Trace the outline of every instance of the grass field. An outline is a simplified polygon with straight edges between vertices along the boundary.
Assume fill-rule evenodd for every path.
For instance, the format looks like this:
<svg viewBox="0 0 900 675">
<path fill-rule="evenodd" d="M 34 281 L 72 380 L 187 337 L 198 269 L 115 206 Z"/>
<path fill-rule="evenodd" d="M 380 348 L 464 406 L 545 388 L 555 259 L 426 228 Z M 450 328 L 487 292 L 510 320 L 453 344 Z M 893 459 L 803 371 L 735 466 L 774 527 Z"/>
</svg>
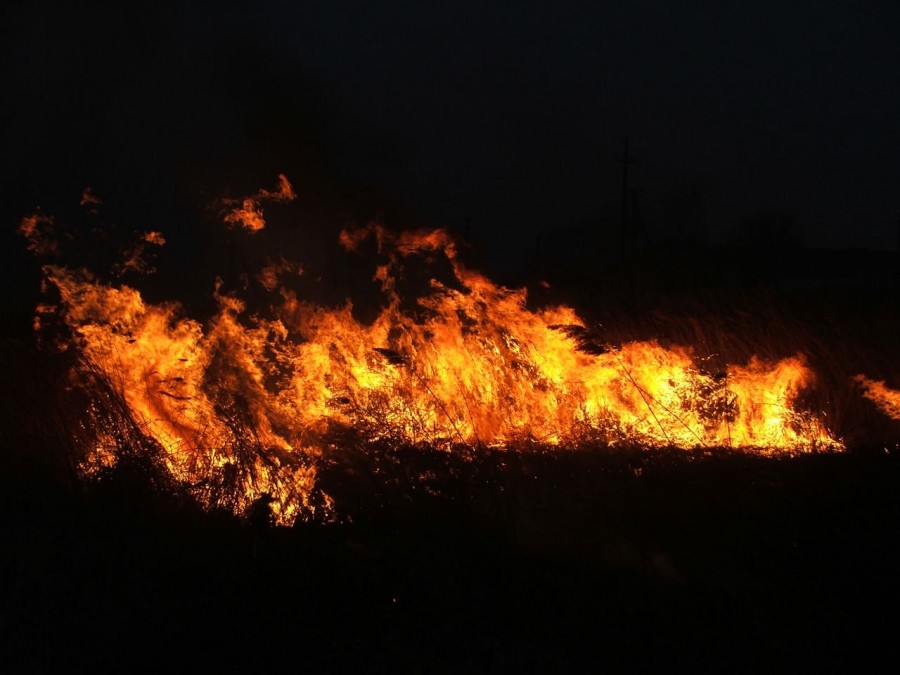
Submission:
<svg viewBox="0 0 900 675">
<path fill-rule="evenodd" d="M 900 585 L 900 468 L 895 425 L 857 394 L 848 378 L 858 371 L 889 379 L 894 333 L 878 328 L 890 318 L 876 299 L 869 305 L 757 300 L 724 311 L 712 297 L 685 308 L 674 299 L 663 309 L 614 313 L 602 304 L 596 313 L 611 342 L 641 337 L 652 330 L 659 339 L 691 344 L 731 359 L 769 344 L 772 357 L 803 348 L 822 379 L 811 404 L 826 410 L 849 447 L 845 453 L 773 458 L 732 451 L 588 447 L 442 451 L 362 442 L 350 435 L 336 439 L 319 463 L 319 484 L 336 502 L 328 521 L 271 528 L 264 509 L 239 515 L 203 511 L 145 455 L 130 452 L 98 480 L 84 482 L 73 468 L 73 438 L 79 433 L 64 383 L 65 366 L 21 339 L 8 341 L 3 351 L 5 424 L 0 432 L 3 458 L 1 508 L 4 543 L 0 656 L 13 672 L 55 672 L 73 669 L 243 670 L 275 667 L 305 672 L 586 672 L 645 669 L 820 672 L 870 668 L 878 657 L 892 658 Z"/>
</svg>

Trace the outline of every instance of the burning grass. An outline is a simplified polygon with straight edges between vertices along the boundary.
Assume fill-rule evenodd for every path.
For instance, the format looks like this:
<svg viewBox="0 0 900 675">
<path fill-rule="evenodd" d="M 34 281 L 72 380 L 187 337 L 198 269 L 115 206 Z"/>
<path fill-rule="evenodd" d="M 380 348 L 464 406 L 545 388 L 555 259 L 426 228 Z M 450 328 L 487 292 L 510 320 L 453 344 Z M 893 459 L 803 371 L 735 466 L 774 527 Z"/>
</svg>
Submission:
<svg viewBox="0 0 900 675">
<path fill-rule="evenodd" d="M 269 503 L 278 523 L 332 519 L 342 510 L 317 476 L 342 453 L 381 456 L 385 448 L 418 448 L 419 453 L 474 458 L 535 448 L 555 452 L 636 447 L 670 451 L 719 450 L 789 455 L 843 450 L 851 397 L 862 400 L 847 374 L 828 366 L 837 352 L 846 349 L 837 330 L 824 335 L 806 318 L 768 304 L 761 313 L 719 312 L 709 306 L 665 314 L 633 307 L 626 313 L 611 303 L 596 309 L 603 321 L 587 321 L 567 305 L 531 306 L 526 291 L 498 285 L 462 264 L 454 240 L 441 230 L 394 233 L 377 224 L 342 232 L 341 244 L 352 256 L 371 242 L 380 260 L 372 280 L 380 286 L 383 305 L 371 321 L 358 320 L 350 303 L 335 308 L 313 304 L 279 280 L 283 272 L 302 268 L 287 260 L 254 273 L 265 302 L 253 308 L 218 281 L 215 314 L 203 321 L 189 317 L 178 302 L 150 303 L 135 288 L 57 264 L 43 267 L 49 301 L 39 307 L 35 322 L 44 343 L 67 356 L 68 430 L 79 472 L 98 477 L 132 454 L 144 456 L 203 505 L 244 514 L 259 503 Z M 241 236 L 257 236 L 265 226 L 259 201 L 293 199 L 293 190 L 283 175 L 278 192 L 261 192 L 252 204 L 260 221 Z M 49 240 L 51 219 L 29 218 L 20 229 L 29 242 Z M 408 284 L 409 269 L 417 265 L 427 273 L 424 288 Z M 427 471 L 419 474 L 420 488 L 428 490 Z M 152 268 L 132 263 L 129 270 L 149 272 Z"/>
</svg>

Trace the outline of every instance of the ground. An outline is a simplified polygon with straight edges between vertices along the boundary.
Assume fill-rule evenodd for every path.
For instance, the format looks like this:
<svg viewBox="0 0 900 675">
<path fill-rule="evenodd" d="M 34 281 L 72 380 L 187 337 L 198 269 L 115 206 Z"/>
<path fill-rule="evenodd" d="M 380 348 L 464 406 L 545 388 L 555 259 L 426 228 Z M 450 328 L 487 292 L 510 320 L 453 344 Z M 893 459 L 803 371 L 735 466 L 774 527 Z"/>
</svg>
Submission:
<svg viewBox="0 0 900 675">
<path fill-rule="evenodd" d="M 587 449 L 570 453 L 493 453 L 477 460 L 402 448 L 362 460 L 335 461 L 321 478 L 338 501 L 341 522 L 273 528 L 199 510 L 177 494 L 160 492 L 139 470 L 124 470 L 94 486 L 50 482 L 49 472 L 20 465 L 3 474 L 4 523 L 2 654 L 15 672 L 54 672 L 64 669 L 128 670 L 153 666 L 173 670 L 242 670 L 276 666 L 306 672 L 578 672 L 646 667 L 708 671 L 823 671 L 859 668 L 891 654 L 899 586 L 900 457 L 880 449 L 777 459 L 722 452 Z M 410 479 L 417 470 L 430 476 L 423 484 Z"/>
</svg>

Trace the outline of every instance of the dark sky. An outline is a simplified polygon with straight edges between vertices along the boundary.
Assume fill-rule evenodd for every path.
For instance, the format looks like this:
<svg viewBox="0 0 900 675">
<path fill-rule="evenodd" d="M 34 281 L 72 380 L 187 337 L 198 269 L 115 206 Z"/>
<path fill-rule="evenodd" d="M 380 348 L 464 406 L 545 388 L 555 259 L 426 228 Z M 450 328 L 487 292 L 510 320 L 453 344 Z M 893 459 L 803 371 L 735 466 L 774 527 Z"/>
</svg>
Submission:
<svg viewBox="0 0 900 675">
<path fill-rule="evenodd" d="M 319 2 L 315 3 L 148 3 L 139 10 L 110 3 L 27 2 L 3 9 L 3 174 L 7 220 L 39 203 L 49 209 L 91 185 L 109 199 L 140 208 L 146 220 L 163 219 L 170 200 L 193 191 L 206 197 L 273 185 L 278 172 L 286 171 L 310 206 L 307 218 L 329 211 L 336 217 L 364 219 L 381 211 L 390 225 L 429 224 L 461 228 L 469 219 L 471 239 L 490 259 L 513 267 L 533 252 L 538 233 L 615 231 L 619 223 L 620 157 L 626 135 L 634 158 L 631 174 L 643 222 L 655 244 L 687 232 L 714 241 L 730 241 L 745 223 L 768 213 L 793 224 L 806 245 L 895 248 L 900 210 L 900 9 L 896 2 L 616 2 L 456 2 L 448 3 Z"/>
</svg>

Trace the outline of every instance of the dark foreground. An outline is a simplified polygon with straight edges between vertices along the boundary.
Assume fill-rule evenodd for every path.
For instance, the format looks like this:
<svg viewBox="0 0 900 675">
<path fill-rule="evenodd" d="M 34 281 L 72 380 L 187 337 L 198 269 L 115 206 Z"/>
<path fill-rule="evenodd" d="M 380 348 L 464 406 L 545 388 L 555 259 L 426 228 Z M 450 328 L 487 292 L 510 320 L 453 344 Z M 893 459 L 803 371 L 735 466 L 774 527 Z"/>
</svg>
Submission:
<svg viewBox="0 0 900 675">
<path fill-rule="evenodd" d="M 411 450 L 337 456 L 321 478 L 339 502 L 343 523 L 271 528 L 197 510 L 179 495 L 155 489 L 139 467 L 125 467 L 102 483 L 86 489 L 25 460 L 4 468 L 2 483 L 3 556 L 0 560 L 0 659 L 6 672 L 176 671 L 385 672 L 596 672 L 609 666 L 621 671 L 656 666 L 667 670 L 824 672 L 870 667 L 881 656 L 893 661 L 900 583 L 900 456 L 882 450 L 776 460 L 741 455 L 586 451 L 570 454 L 496 454 L 468 461 L 460 457 Z"/>
</svg>

